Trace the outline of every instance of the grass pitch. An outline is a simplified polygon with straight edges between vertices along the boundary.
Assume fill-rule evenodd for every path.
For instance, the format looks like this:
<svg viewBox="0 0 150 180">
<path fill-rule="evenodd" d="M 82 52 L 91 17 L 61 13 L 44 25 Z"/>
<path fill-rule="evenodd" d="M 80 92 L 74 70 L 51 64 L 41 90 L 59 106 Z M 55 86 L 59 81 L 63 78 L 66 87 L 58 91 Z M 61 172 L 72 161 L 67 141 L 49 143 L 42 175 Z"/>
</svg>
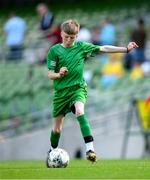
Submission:
<svg viewBox="0 0 150 180">
<path fill-rule="evenodd" d="M 148 160 L 103 160 L 99 161 L 96 163 L 92 164 L 86 160 L 72 160 L 67 168 L 51 168 L 49 169 L 45 167 L 45 163 L 42 161 L 0 161 L 0 179 L 150 179 L 150 161 Z"/>
</svg>

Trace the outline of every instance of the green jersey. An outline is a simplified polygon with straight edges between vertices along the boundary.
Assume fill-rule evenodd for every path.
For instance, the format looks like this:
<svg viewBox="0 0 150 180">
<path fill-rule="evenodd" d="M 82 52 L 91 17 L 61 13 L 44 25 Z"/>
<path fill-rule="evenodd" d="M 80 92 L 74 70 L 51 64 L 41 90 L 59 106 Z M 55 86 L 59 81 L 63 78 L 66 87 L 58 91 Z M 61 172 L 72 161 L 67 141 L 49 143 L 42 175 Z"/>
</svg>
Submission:
<svg viewBox="0 0 150 180">
<path fill-rule="evenodd" d="M 100 48 L 100 46 L 94 45 L 90 43 L 84 42 L 75 42 L 73 46 L 69 47 L 63 47 L 63 45 L 61 44 L 57 44 L 50 48 L 47 58 L 47 63 L 48 69 L 53 70 L 57 73 L 58 73 L 61 67 L 67 67 L 68 71 L 68 72 L 63 78 L 59 78 L 54 80 L 54 88 L 56 91 L 61 90 L 65 88 L 70 87 L 76 85 L 86 85 L 83 75 L 84 69 L 84 63 L 86 58 L 90 56 L 95 56 L 99 50 Z"/>
</svg>

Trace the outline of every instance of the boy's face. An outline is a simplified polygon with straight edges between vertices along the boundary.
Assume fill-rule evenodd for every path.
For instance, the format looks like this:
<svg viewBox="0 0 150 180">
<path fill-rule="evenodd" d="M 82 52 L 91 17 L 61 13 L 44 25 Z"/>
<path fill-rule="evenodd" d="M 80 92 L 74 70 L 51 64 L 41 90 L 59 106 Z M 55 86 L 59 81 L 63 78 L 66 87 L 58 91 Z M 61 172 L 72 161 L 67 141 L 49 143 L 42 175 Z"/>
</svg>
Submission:
<svg viewBox="0 0 150 180">
<path fill-rule="evenodd" d="M 77 35 L 70 35 L 66 33 L 63 31 L 61 33 L 62 41 L 65 47 L 69 47 L 72 46 L 77 37 Z"/>
</svg>

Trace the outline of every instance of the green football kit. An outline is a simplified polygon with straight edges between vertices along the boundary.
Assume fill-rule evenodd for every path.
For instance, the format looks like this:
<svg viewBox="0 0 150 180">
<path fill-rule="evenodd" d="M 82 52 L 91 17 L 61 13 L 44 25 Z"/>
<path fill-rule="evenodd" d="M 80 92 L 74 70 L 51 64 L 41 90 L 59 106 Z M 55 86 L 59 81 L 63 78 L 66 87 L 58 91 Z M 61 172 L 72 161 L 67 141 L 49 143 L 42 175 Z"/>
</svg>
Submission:
<svg viewBox="0 0 150 180">
<path fill-rule="evenodd" d="M 54 70 L 55 74 L 59 72 L 60 68 L 65 67 L 67 67 L 68 71 L 66 75 L 64 77 L 55 79 L 53 81 L 54 85 L 54 89 L 53 110 L 53 117 L 56 117 L 60 115 L 65 115 L 69 112 L 71 112 L 71 107 L 75 102 L 79 101 L 84 103 L 86 102 L 87 94 L 87 86 L 83 76 L 84 70 L 84 63 L 86 58 L 91 56 L 95 56 L 99 52 L 100 46 L 94 45 L 90 43 L 84 42 L 76 42 L 70 47 L 65 47 L 61 44 L 57 44 L 50 48 L 50 49 L 47 56 L 47 65 L 49 70 Z"/>
</svg>

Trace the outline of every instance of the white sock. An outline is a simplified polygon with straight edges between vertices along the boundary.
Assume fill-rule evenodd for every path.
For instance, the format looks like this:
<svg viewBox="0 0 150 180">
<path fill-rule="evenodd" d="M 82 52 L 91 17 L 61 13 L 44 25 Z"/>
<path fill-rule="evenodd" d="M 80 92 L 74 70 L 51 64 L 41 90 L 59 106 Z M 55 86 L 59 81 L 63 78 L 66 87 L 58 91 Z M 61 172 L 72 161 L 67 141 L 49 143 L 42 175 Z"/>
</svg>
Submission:
<svg viewBox="0 0 150 180">
<path fill-rule="evenodd" d="M 86 152 L 90 150 L 94 151 L 93 141 L 85 144 L 86 146 Z"/>
</svg>

